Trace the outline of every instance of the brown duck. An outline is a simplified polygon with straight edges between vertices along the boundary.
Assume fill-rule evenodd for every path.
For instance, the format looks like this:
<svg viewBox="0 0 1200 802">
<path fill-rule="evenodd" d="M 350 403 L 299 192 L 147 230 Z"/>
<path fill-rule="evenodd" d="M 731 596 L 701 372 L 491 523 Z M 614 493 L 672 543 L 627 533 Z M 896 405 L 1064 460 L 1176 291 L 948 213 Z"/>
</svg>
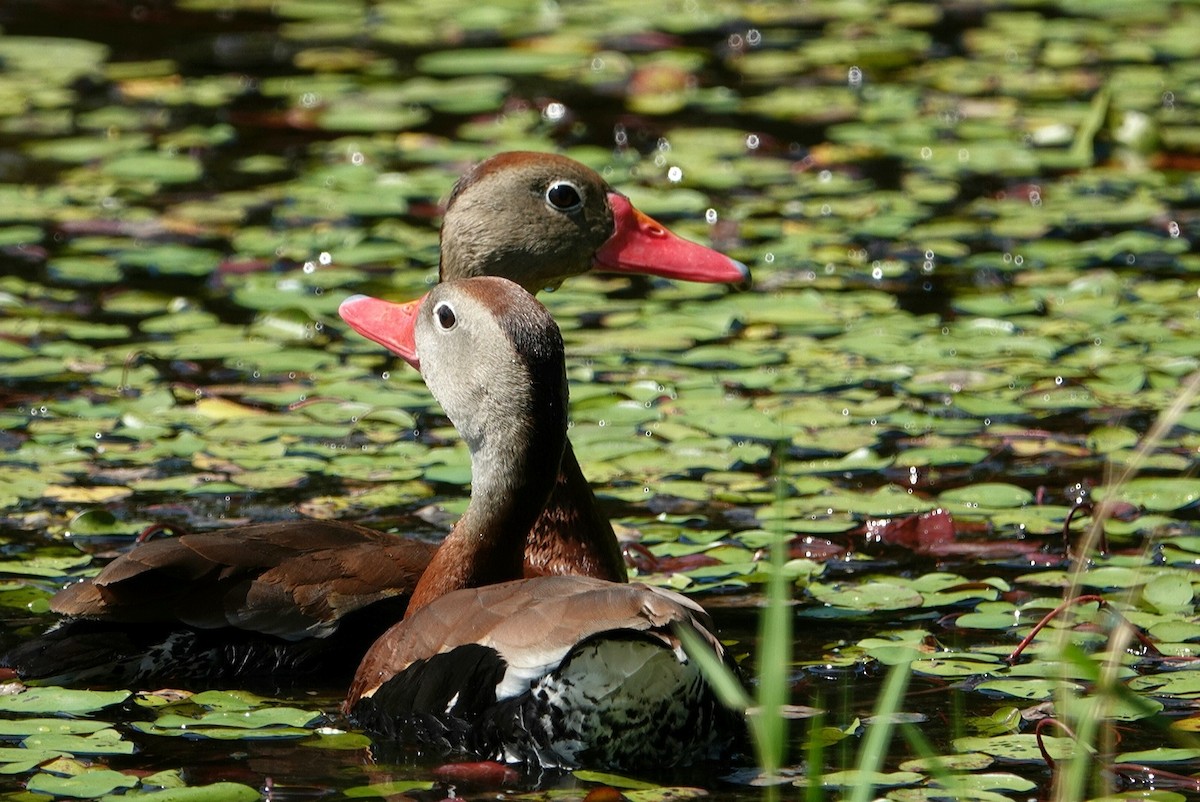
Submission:
<svg viewBox="0 0 1200 802">
<path fill-rule="evenodd" d="M 436 547 L 350 523 L 298 520 L 258 524 L 147 542 L 113 561 L 94 578 L 66 587 L 51 600 L 51 609 L 65 618 L 56 628 L 11 650 L 0 661 L 28 681 L 104 685 L 261 680 L 281 685 L 319 673 L 334 679 L 349 675 L 367 646 L 390 623 L 401 616 Z M 590 270 L 649 274 L 696 281 L 743 283 L 750 277 L 745 266 L 708 248 L 680 238 L 637 210 L 590 168 L 554 154 L 515 152 L 497 155 L 473 167 L 453 187 L 443 219 L 440 279 L 445 281 L 485 274 L 503 275 L 533 292 Z M 618 582 L 627 578 L 618 545 L 567 443 L 548 502 L 530 524 L 523 569 L 507 568 L 489 581 L 553 574 L 580 574 Z"/>
<path fill-rule="evenodd" d="M 680 594 L 645 585 L 563 575 L 494 583 L 521 570 L 528 531 L 556 487 L 559 458 L 567 446 L 567 395 L 561 335 L 549 314 L 530 294 L 503 278 L 485 277 L 440 284 L 423 299 L 401 307 L 359 295 L 346 301 L 339 312 L 357 331 L 389 347 L 416 367 L 470 449 L 472 468 L 470 505 L 438 550 L 414 591 L 406 617 L 376 640 L 359 667 L 343 708 L 355 722 L 386 739 L 422 745 L 423 749 L 554 768 L 628 768 L 673 766 L 726 756 L 745 732 L 741 715 L 722 706 L 679 642 L 678 629 L 688 629 L 719 655 L 726 656 L 703 609 Z"/>
</svg>

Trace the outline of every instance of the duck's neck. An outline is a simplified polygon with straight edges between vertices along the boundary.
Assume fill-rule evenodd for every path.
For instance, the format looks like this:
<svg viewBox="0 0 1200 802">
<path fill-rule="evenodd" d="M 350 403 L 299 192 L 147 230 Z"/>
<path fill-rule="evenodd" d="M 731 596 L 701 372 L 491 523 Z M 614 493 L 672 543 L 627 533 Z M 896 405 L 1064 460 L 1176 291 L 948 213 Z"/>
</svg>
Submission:
<svg viewBox="0 0 1200 802">
<path fill-rule="evenodd" d="M 589 576 L 614 582 L 627 582 L 627 574 L 620 548 L 609 520 L 602 513 L 568 441 L 565 445 L 557 481 L 548 501 L 530 531 L 525 550 L 525 576 L 560 575 L 564 574 Z"/>
<path fill-rule="evenodd" d="M 472 487 L 469 506 L 433 557 L 414 590 L 408 609 L 410 613 L 451 591 L 522 578 L 526 540 L 554 488 L 566 440 L 564 404 L 548 398 L 539 403 L 536 398 L 523 415 L 479 428 L 475 433 L 463 432 L 471 451 Z"/>
</svg>

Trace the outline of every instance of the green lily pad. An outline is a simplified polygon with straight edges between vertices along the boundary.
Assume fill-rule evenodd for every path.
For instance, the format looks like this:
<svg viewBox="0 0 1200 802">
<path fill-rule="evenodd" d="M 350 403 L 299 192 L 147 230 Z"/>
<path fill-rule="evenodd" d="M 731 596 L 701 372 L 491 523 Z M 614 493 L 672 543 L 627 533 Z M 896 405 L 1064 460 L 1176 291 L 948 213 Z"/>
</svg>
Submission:
<svg viewBox="0 0 1200 802">
<path fill-rule="evenodd" d="M 23 746 L 34 749 L 65 752 L 75 755 L 126 755 L 133 754 L 135 750 L 133 742 L 123 740 L 119 732 L 113 729 L 102 729 L 83 735 L 71 733 L 37 733 L 29 735 L 23 742 Z"/>
<path fill-rule="evenodd" d="M 53 687 L 31 688 L 14 695 L 0 695 L 0 711 L 23 714 L 35 714 L 53 713 L 61 715 L 81 715 L 95 712 L 107 707 L 124 702 L 131 694 L 127 691 L 95 691 L 77 690 Z"/>
<path fill-rule="evenodd" d="M 917 591 L 902 585 L 883 582 L 871 582 L 856 586 L 829 585 L 817 582 L 809 585 L 807 590 L 816 600 L 828 606 L 863 612 L 870 612 L 907 609 L 921 606 L 924 598 Z"/>
<path fill-rule="evenodd" d="M 203 176 L 203 169 L 199 161 L 188 156 L 157 153 L 121 155 L 103 163 L 102 170 L 111 177 L 128 180 L 146 180 L 164 184 L 178 184 L 195 182 Z"/>
<path fill-rule="evenodd" d="M 242 784 L 231 782 L 219 782 L 204 786 L 169 788 L 156 791 L 144 791 L 137 794 L 138 800 L 149 800 L 149 802 L 252 802 L 261 798 L 260 791 Z M 104 797 L 105 802 L 119 802 L 124 796 Z"/>
<path fill-rule="evenodd" d="M 506 49 L 477 48 L 465 50 L 444 50 L 417 58 L 416 67 L 418 71 L 438 75 L 539 75 L 573 69 L 580 66 L 584 61 L 583 54 L 527 51 Z"/>
<path fill-rule="evenodd" d="M 430 790 L 434 783 L 415 780 L 396 780 L 387 782 L 373 783 L 368 785 L 354 786 L 346 789 L 341 793 L 348 798 L 372 798 L 376 797 L 385 798 L 405 794 L 411 791 Z"/>
<path fill-rule="evenodd" d="M 960 751 L 979 752 L 1005 760 L 1019 762 L 1043 762 L 1043 756 L 1038 744 L 1038 738 L 1032 734 L 1016 734 L 990 737 L 970 737 L 958 738 L 953 741 L 954 748 Z M 1074 740 L 1064 737 L 1043 736 L 1040 740 L 1048 753 L 1056 760 L 1068 758 L 1073 754 L 1075 747 Z"/>
<path fill-rule="evenodd" d="M 1175 511 L 1195 504 L 1200 498 L 1200 479 L 1182 478 L 1152 478 L 1145 477 L 1133 479 L 1118 487 L 1112 488 L 1105 486 L 1095 488 L 1093 494 L 1098 499 L 1119 499 L 1142 507 L 1151 511 Z"/>
<path fill-rule="evenodd" d="M 132 788 L 138 786 L 138 779 L 134 776 L 107 769 L 94 768 L 74 775 L 66 777 L 43 773 L 37 774 L 29 779 L 26 786 L 29 791 L 36 793 L 47 794 L 57 798 L 80 798 L 91 799 L 122 789 Z"/>
<path fill-rule="evenodd" d="M 952 504 L 969 509 L 979 508 L 996 509 L 1019 507 L 1029 503 L 1033 500 L 1033 495 L 1028 490 L 1004 483 L 988 483 L 969 486 L 947 491 L 941 494 L 938 499 L 941 504 Z"/>
</svg>

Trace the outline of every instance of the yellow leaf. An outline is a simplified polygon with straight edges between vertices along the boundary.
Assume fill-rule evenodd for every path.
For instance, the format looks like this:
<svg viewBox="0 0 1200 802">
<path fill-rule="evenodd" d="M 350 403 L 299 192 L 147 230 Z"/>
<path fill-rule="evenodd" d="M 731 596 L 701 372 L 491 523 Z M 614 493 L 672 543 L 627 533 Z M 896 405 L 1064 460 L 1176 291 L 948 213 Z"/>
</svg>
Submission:
<svg viewBox="0 0 1200 802">
<path fill-rule="evenodd" d="M 132 489 L 122 486 L 104 486 L 90 487 L 51 485 L 45 489 L 44 496 L 57 501 L 69 503 L 100 503 L 122 499 L 132 495 Z"/>
<path fill-rule="evenodd" d="M 206 397 L 198 400 L 194 406 L 197 412 L 210 419 L 220 421 L 237 419 L 266 414 L 261 410 L 236 403 L 225 399 Z"/>
</svg>

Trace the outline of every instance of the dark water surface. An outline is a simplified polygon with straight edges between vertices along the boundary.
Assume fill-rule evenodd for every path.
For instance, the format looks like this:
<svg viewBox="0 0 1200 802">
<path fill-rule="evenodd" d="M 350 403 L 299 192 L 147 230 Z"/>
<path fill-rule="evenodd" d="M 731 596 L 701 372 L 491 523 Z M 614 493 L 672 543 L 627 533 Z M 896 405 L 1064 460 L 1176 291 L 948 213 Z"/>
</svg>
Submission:
<svg viewBox="0 0 1200 802">
<path fill-rule="evenodd" d="M 334 310 L 350 292 L 414 298 L 434 279 L 438 204 L 467 165 L 502 149 L 558 150 L 596 167 L 652 216 L 751 265 L 756 287 L 746 290 L 589 276 L 544 297 L 569 343 L 573 439 L 585 471 L 625 539 L 654 554 L 633 557 L 643 578 L 696 592 L 739 652 L 753 652 L 764 575 L 760 551 L 778 531 L 788 535 L 796 601 L 793 702 L 826 711 L 797 725 L 788 765 L 802 777 L 853 768 L 884 677 L 905 643 L 919 653 L 903 708 L 940 756 L 988 756 L 960 768 L 975 798 L 1049 798 L 1053 772 L 1042 761 L 961 737 L 1032 736 L 1038 717 L 1087 718 L 1051 698 L 1066 676 L 1079 699 L 1093 699 L 1094 678 L 1050 636 L 1012 669 L 997 662 L 1068 591 L 1061 535 L 1072 505 L 1105 494 L 1123 503 L 1078 590 L 1102 594 L 1171 658 L 1121 649 L 1121 685 L 1156 708 L 1107 720 L 1125 754 L 1172 744 L 1190 753 L 1132 756 L 1186 775 L 1200 770 L 1192 739 L 1200 682 L 1189 684 L 1200 626 L 1195 607 L 1200 414 L 1192 399 L 1146 458 L 1133 449 L 1200 366 L 1197 231 L 1200 221 L 1200 7 L 1188 2 L 641 3 L 160 2 L 5 0 L 0 6 L 0 609 L 2 646 L 49 625 L 45 601 L 56 586 L 91 571 L 151 523 L 198 531 L 248 521 L 335 516 L 436 540 L 464 505 L 467 458 L 412 370 L 345 332 Z M 379 764 L 361 742 L 308 732 L 275 741 L 143 734 L 132 722 L 158 713 L 131 705 L 104 713 L 136 753 L 79 758 L 131 774 L 178 770 L 192 787 L 230 780 L 286 800 L 330 796 L 378 782 L 430 780 L 431 763 L 414 754 Z M 430 799 L 535 792 L 581 798 L 594 784 L 570 777 L 527 776 L 504 792 L 443 780 L 409 795 Z M 742 774 L 725 767 L 642 779 L 732 798 L 759 797 Z M 1105 651 L 1112 620 L 1090 608 L 1057 628 L 1094 656 Z M 342 689 L 318 682 L 314 688 L 255 688 L 294 707 L 333 712 Z M 927 768 L 906 766 L 892 799 L 934 798 Z M 946 511 L 873 536 L 866 522 Z M 0 791 L 17 797 L 35 769 L 3 774 Z M 883 765 L 894 773 L 915 751 L 897 739 Z M 816 726 L 829 744 L 806 766 L 805 743 Z M 1092 524 L 1086 508 L 1069 527 L 1077 544 Z M 1110 471 L 1131 466 L 1139 478 L 1117 487 Z"/>
</svg>

